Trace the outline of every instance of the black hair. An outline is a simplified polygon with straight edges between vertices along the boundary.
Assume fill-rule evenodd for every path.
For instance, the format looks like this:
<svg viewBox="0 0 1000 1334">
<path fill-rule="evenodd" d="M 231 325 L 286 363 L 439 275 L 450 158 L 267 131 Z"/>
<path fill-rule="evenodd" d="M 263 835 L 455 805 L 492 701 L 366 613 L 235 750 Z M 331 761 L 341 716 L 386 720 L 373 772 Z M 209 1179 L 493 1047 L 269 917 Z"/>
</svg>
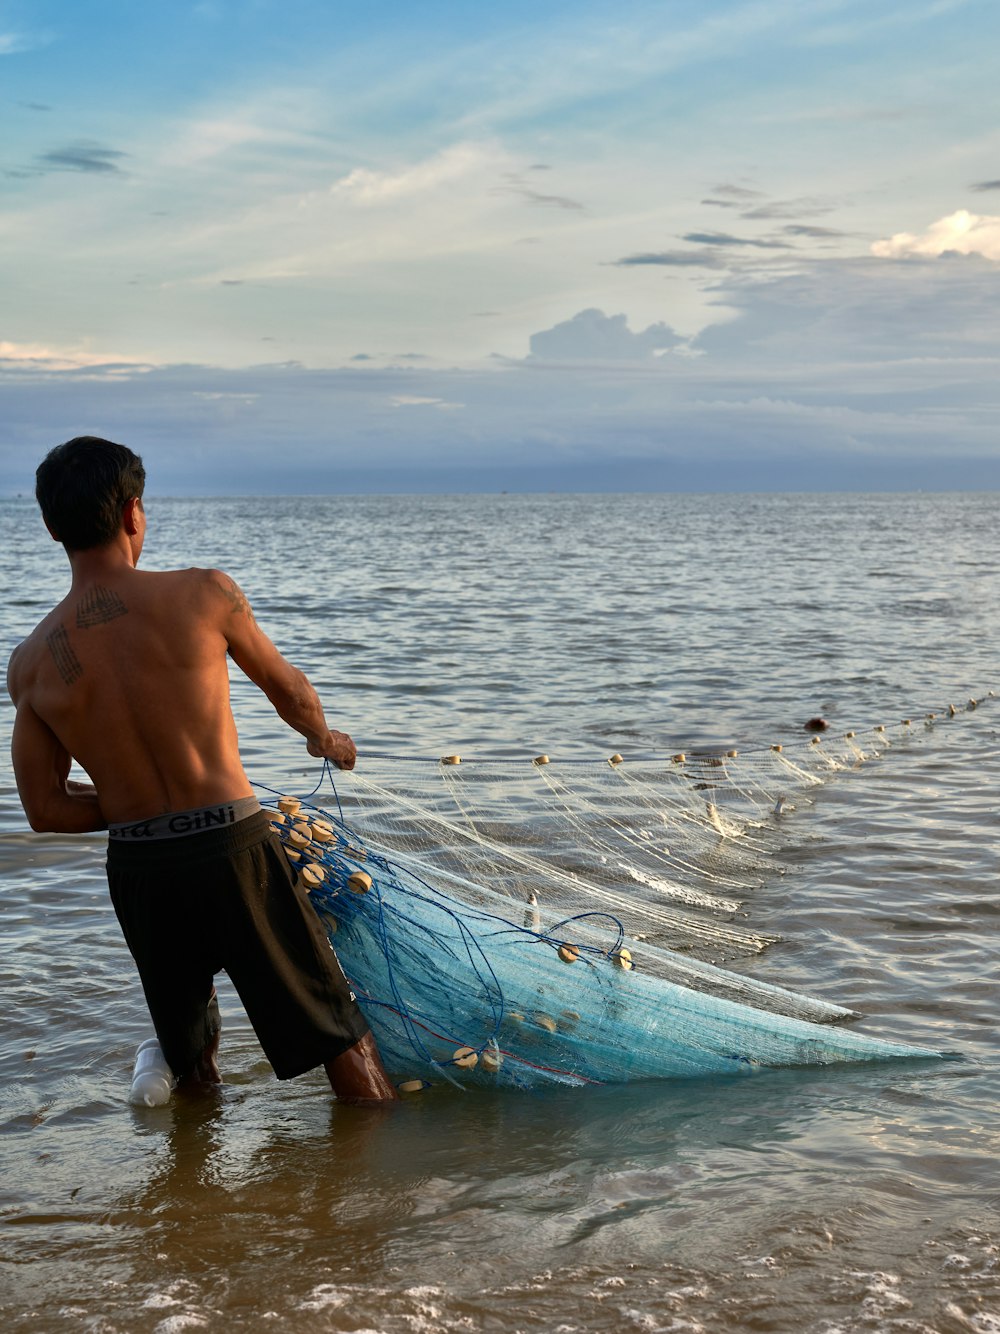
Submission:
<svg viewBox="0 0 1000 1334">
<path fill-rule="evenodd" d="M 85 550 L 109 544 L 120 530 L 124 505 L 133 497 L 143 497 L 145 474 L 141 458 L 125 446 L 97 437 L 81 435 L 52 449 L 36 470 L 36 497 L 49 530 L 70 551 Z"/>
</svg>

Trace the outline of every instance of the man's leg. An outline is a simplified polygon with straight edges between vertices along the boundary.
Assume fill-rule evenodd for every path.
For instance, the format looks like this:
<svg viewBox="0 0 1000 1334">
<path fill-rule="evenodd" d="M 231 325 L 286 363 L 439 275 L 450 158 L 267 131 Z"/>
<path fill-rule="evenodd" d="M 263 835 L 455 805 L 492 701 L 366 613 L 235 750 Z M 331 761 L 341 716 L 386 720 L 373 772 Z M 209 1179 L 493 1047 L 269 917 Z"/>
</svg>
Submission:
<svg viewBox="0 0 1000 1334">
<path fill-rule="evenodd" d="M 136 963 L 153 1026 L 165 1058 L 177 1078 L 178 1091 L 202 1091 L 222 1083 L 216 1057 L 220 1041 L 221 1019 L 213 977 L 219 966 L 215 961 L 211 943 L 204 931 L 191 931 L 204 903 L 195 900 L 197 885 L 179 883 L 169 866 L 153 865 L 141 874 L 133 869 L 121 870 L 111 866 L 112 848 L 109 852 L 108 878 L 112 901 L 126 941 Z"/>
<path fill-rule="evenodd" d="M 371 1104 L 399 1100 L 399 1094 L 386 1073 L 373 1036 L 370 1030 L 364 1037 L 333 1060 L 325 1063 L 324 1067 L 338 1101 L 354 1104 Z"/>
<path fill-rule="evenodd" d="M 223 1083 L 217 1060 L 221 1036 L 221 1021 L 216 992 L 213 985 L 207 1009 L 207 1019 L 212 1031 L 207 1043 L 199 1054 L 193 1068 L 179 1079 L 176 1086 L 178 1091 L 188 1093 L 199 1093 L 213 1090 Z"/>
</svg>

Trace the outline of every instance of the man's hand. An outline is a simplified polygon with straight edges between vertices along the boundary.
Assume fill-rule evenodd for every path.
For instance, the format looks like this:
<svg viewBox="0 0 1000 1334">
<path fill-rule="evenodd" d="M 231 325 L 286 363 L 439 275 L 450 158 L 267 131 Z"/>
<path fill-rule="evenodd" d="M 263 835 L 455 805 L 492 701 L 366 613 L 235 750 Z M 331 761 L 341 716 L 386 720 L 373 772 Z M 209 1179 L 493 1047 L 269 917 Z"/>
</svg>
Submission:
<svg viewBox="0 0 1000 1334">
<path fill-rule="evenodd" d="M 357 754 L 355 744 L 348 734 L 331 730 L 326 733 L 325 737 L 311 737 L 307 739 L 307 748 L 310 755 L 329 760 L 342 770 L 350 770 L 354 768 Z"/>
</svg>

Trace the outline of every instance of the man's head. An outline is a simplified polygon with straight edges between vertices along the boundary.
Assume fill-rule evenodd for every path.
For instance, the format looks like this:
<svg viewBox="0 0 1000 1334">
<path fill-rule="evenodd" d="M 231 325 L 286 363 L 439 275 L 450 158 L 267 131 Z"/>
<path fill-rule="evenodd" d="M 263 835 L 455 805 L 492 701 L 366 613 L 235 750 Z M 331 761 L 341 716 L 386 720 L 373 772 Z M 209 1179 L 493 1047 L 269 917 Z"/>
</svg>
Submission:
<svg viewBox="0 0 1000 1334">
<path fill-rule="evenodd" d="M 45 523 L 54 538 L 62 542 L 67 551 L 80 551 L 106 545 L 114 540 L 121 528 L 124 509 L 128 501 L 143 494 L 145 475 L 141 458 L 126 447 L 98 437 L 82 435 L 52 449 L 36 470 L 36 495 Z"/>
</svg>

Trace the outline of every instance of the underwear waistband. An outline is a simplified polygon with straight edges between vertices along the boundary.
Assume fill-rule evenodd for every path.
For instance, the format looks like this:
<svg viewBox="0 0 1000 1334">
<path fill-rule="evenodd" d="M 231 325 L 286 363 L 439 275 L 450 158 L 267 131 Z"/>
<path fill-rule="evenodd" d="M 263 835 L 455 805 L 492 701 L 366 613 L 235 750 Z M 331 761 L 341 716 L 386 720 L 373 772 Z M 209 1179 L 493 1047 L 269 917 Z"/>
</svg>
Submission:
<svg viewBox="0 0 1000 1334">
<path fill-rule="evenodd" d="M 212 805 L 154 816 L 144 820 L 109 824 L 108 828 L 109 844 L 145 845 L 151 842 L 183 838 L 234 825 L 261 811 L 260 803 L 254 795 Z"/>
</svg>

